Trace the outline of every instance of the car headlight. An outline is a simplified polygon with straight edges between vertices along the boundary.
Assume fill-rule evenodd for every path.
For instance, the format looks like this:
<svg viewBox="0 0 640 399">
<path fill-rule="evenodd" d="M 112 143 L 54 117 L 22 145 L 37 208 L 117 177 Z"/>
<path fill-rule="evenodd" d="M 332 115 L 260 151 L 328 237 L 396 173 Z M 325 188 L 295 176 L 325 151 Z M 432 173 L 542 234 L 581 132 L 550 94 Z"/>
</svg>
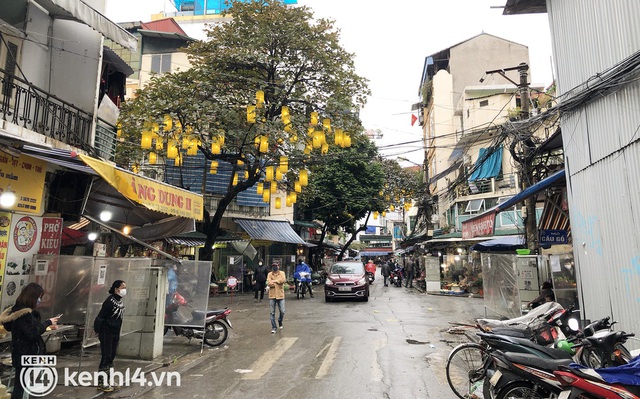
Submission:
<svg viewBox="0 0 640 399">
<path fill-rule="evenodd" d="M 366 284 L 366 278 L 361 278 L 363 279 L 358 280 L 357 285 L 362 285 Z"/>
</svg>

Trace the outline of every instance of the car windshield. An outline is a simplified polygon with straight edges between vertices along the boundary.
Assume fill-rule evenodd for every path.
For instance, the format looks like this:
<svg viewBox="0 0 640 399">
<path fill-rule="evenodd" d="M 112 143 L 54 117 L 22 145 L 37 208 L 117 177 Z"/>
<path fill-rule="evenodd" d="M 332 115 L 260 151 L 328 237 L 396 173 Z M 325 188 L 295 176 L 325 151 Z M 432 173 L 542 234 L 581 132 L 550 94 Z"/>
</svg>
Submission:
<svg viewBox="0 0 640 399">
<path fill-rule="evenodd" d="M 330 274 L 363 274 L 363 266 L 357 262 L 353 264 L 335 264 L 331 267 Z"/>
</svg>

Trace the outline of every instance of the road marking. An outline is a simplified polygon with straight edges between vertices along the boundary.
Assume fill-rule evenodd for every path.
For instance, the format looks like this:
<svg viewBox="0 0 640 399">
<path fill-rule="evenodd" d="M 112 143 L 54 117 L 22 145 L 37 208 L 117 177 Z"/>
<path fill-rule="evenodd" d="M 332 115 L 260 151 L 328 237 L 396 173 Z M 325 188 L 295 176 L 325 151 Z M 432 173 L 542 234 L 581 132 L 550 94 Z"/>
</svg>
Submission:
<svg viewBox="0 0 640 399">
<path fill-rule="evenodd" d="M 372 366 L 371 381 L 381 381 L 383 377 L 383 372 L 378 361 L 378 351 L 383 348 L 387 345 L 387 341 L 386 337 L 383 339 L 377 339 L 373 340 L 373 351 Z"/>
<path fill-rule="evenodd" d="M 342 340 L 342 337 L 335 337 L 332 342 L 327 352 L 327 354 L 320 367 L 315 377 L 317 379 L 324 378 L 328 373 L 330 368 L 335 360 L 338 348 Z"/>
<path fill-rule="evenodd" d="M 291 337 L 289 338 L 283 338 L 277 341 L 273 348 L 267 351 L 250 366 L 250 368 L 253 372 L 243 375 L 243 379 L 254 380 L 260 379 L 263 375 L 267 373 L 270 369 L 284 354 L 295 342 L 299 338 L 295 337 Z"/>
</svg>

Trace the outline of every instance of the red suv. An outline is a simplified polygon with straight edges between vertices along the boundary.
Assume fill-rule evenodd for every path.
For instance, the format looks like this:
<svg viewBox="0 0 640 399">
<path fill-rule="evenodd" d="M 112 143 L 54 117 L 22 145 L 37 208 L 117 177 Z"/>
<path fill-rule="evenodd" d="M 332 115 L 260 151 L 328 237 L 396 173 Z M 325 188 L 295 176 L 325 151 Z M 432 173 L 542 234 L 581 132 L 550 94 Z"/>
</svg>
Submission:
<svg viewBox="0 0 640 399">
<path fill-rule="evenodd" d="M 369 293 L 369 285 L 365 275 L 364 265 L 360 262 L 356 261 L 340 261 L 332 265 L 327 274 L 327 278 L 324 286 L 326 303 L 335 298 L 358 298 L 364 301 L 368 301 Z"/>
</svg>

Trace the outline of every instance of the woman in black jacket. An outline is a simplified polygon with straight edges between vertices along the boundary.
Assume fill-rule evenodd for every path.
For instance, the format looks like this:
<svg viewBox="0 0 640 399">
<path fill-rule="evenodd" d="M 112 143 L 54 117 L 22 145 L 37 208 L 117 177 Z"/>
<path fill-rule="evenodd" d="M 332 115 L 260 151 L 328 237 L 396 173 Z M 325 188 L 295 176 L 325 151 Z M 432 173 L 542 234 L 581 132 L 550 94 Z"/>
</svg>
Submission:
<svg viewBox="0 0 640 399">
<path fill-rule="evenodd" d="M 101 353 L 101 360 L 99 366 L 99 372 L 104 372 L 107 377 L 109 375 L 109 371 L 113 366 L 113 362 L 115 358 L 120 336 L 121 329 L 125 306 L 122 299 L 126 294 L 126 285 L 124 281 L 116 279 L 113 283 L 109 291 L 110 296 L 105 300 L 99 313 L 94 322 L 94 330 L 98 335 L 100 343 Z M 100 375 L 101 379 L 98 389 L 107 392 L 111 392 L 115 389 L 104 377 Z"/>
<path fill-rule="evenodd" d="M 12 364 L 15 370 L 15 385 L 11 397 L 13 399 L 18 399 L 23 397 L 24 390 L 20 376 L 22 370 L 21 359 L 23 355 L 45 355 L 45 345 L 41 335 L 46 331 L 47 327 L 53 329 L 57 329 L 58 316 L 42 322 L 40 320 L 40 313 L 34 309 L 39 304 L 44 293 L 44 289 L 39 285 L 35 283 L 29 283 L 23 289 L 18 297 L 14 306 L 5 310 L 0 315 L 0 324 L 3 324 L 6 330 L 12 333 Z"/>
</svg>

